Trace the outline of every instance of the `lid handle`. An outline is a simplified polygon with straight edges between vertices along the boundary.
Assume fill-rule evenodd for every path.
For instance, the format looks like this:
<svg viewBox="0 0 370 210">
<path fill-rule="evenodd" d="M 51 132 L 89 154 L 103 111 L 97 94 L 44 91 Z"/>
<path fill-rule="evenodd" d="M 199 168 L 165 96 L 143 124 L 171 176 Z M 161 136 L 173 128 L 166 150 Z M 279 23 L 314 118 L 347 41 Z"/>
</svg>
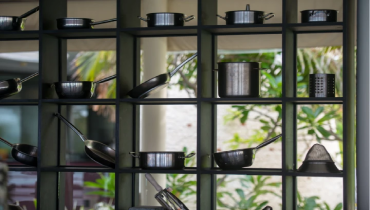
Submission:
<svg viewBox="0 0 370 210">
<path fill-rule="evenodd" d="M 250 9 L 250 4 L 247 4 L 246 6 L 246 10 L 249 11 Z"/>
</svg>

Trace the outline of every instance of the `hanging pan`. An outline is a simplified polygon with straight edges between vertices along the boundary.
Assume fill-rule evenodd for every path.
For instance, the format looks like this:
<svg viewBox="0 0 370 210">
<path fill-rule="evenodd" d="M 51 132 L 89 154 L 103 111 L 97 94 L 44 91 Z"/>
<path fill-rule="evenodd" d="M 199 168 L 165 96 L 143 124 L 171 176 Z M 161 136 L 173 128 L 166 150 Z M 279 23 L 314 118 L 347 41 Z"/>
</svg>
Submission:
<svg viewBox="0 0 370 210">
<path fill-rule="evenodd" d="M 61 115 L 58 113 L 54 113 L 54 115 L 58 117 L 61 120 L 69 127 L 84 141 L 85 145 L 85 152 L 89 158 L 101 165 L 113 168 L 115 168 L 115 150 L 112 149 L 106 145 L 100 142 L 92 140 L 87 139 L 77 128 Z"/>
<path fill-rule="evenodd" d="M 282 134 L 279 135 L 266 141 L 254 148 L 240 149 L 215 153 L 213 154 L 216 162 L 218 166 L 222 169 L 239 169 L 245 167 L 251 166 L 255 157 L 257 150 L 275 141 L 280 138 Z"/>
<path fill-rule="evenodd" d="M 39 6 L 37 6 L 37 7 L 31 10 L 20 16 L 0 16 L 0 31 L 15 31 L 24 30 L 24 26 L 26 21 L 26 17 L 30 16 L 30 15 L 35 13 L 35 12 L 39 11 Z"/>
<path fill-rule="evenodd" d="M 95 82 L 87 81 L 78 81 L 56 82 L 51 86 L 54 86 L 57 94 L 60 99 L 86 99 L 91 98 L 94 94 L 97 84 L 109 81 L 117 77 L 115 76 L 117 75 L 113 75 L 100 80 Z"/>
<path fill-rule="evenodd" d="M 171 78 L 175 73 L 180 70 L 180 68 L 193 59 L 197 56 L 197 53 L 196 53 L 183 62 L 172 71 L 173 72 L 161 74 L 148 80 L 145 82 L 137 86 L 128 92 L 128 95 L 132 98 L 145 98 L 150 95 L 155 93 L 168 86 Z"/>
<path fill-rule="evenodd" d="M 57 28 L 60 29 L 93 29 L 94 27 L 94 25 L 97 25 L 112 22 L 117 21 L 117 18 L 110 19 L 96 22 L 95 23 L 93 19 L 85 18 L 58 18 L 57 21 Z"/>
<path fill-rule="evenodd" d="M 4 139 L 0 137 L 0 141 L 1 141 L 11 147 L 12 147 L 11 153 L 13 158 L 17 161 L 23 164 L 31 166 L 37 166 L 37 147 L 31 145 L 25 144 L 13 144 Z"/>
<path fill-rule="evenodd" d="M 0 81 L 0 99 L 6 98 L 16 94 L 20 92 L 22 89 L 22 83 L 27 81 L 38 75 L 39 73 L 37 72 L 21 80 L 20 78 L 16 78 L 2 81 Z"/>
</svg>

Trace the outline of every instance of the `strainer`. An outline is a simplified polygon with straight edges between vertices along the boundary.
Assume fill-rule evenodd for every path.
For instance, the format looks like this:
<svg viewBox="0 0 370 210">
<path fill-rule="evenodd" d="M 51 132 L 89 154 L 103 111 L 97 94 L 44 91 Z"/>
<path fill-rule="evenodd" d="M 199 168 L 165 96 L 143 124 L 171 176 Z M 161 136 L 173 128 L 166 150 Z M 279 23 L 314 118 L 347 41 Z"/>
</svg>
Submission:
<svg viewBox="0 0 370 210">
<path fill-rule="evenodd" d="M 324 146 L 320 144 L 314 144 L 310 149 L 307 154 L 305 159 L 302 164 L 299 168 L 298 170 L 299 172 L 318 173 L 340 173 L 334 162 Z"/>
</svg>

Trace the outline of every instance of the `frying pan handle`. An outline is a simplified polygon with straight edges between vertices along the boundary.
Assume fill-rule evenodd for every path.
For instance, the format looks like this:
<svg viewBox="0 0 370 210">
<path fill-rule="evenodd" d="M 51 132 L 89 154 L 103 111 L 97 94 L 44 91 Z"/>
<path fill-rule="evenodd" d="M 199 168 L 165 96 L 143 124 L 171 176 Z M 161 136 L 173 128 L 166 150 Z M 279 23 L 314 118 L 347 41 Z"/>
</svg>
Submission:
<svg viewBox="0 0 370 210">
<path fill-rule="evenodd" d="M 39 6 L 38 6 L 33 9 L 25 13 L 18 17 L 21 18 L 25 18 L 38 11 L 39 11 Z"/>
<path fill-rule="evenodd" d="M 95 82 L 96 83 L 100 83 L 107 82 L 108 81 L 116 78 L 116 74 L 111 76 L 110 76 L 103 79 Z"/>
<path fill-rule="evenodd" d="M 219 15 L 217 14 L 216 16 L 222 19 L 226 20 L 227 18 Z"/>
<path fill-rule="evenodd" d="M 146 19 L 142 17 L 138 16 L 137 16 L 139 19 L 145 22 L 148 22 L 149 19 Z"/>
<path fill-rule="evenodd" d="M 112 18 L 114 19 L 111 19 L 100 21 L 90 23 L 90 25 L 96 25 L 112 22 L 117 21 L 117 18 Z"/>
<path fill-rule="evenodd" d="M 281 137 L 283 135 L 281 134 L 279 135 L 274 137 L 262 143 L 255 148 L 255 149 L 259 149 L 265 146 L 266 146 L 271 143 L 275 141 Z"/>
<path fill-rule="evenodd" d="M 193 157 L 196 153 L 191 153 L 187 155 L 183 158 L 189 158 Z"/>
<path fill-rule="evenodd" d="M 39 75 L 39 72 L 37 72 L 27 77 L 22 79 L 21 81 L 20 79 L 20 83 L 21 83 L 25 82 Z"/>
<path fill-rule="evenodd" d="M 184 19 L 185 22 L 188 22 L 194 19 L 196 17 L 193 15 L 191 15 L 185 18 Z"/>
<path fill-rule="evenodd" d="M 145 176 L 147 180 L 151 183 L 158 192 L 162 191 L 163 189 L 156 181 L 152 176 L 150 173 L 146 173 Z"/>
<path fill-rule="evenodd" d="M 56 116 L 61 120 L 69 127 L 84 141 L 88 140 L 77 128 L 66 119 L 60 114 L 58 113 L 54 113 L 54 116 Z"/>
<path fill-rule="evenodd" d="M 171 72 L 169 73 L 170 77 L 171 77 L 182 67 L 187 63 L 193 59 L 197 56 L 197 53 L 196 53 L 189 58 L 183 62 L 178 66 Z"/>
<path fill-rule="evenodd" d="M 140 158 L 140 155 L 136 155 L 136 152 L 129 152 L 130 155 L 135 158 Z"/>
<path fill-rule="evenodd" d="M 264 16 L 261 17 L 265 20 L 268 20 L 274 17 L 276 15 L 273 13 L 269 13 Z"/>
<path fill-rule="evenodd" d="M 6 140 L 0 137 L 0 141 L 1 141 L 11 147 L 15 146 L 14 145 Z"/>
</svg>

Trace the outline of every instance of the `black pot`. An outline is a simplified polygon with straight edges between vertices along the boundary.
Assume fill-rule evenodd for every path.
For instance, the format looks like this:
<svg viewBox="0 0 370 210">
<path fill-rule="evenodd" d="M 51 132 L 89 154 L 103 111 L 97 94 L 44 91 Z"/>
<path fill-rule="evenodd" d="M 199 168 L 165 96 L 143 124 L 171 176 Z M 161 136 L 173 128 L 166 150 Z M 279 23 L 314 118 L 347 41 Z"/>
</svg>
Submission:
<svg viewBox="0 0 370 210">
<path fill-rule="evenodd" d="M 140 167 L 143 169 L 182 169 L 184 168 L 184 164 L 185 158 L 189 158 L 195 155 L 195 153 L 191 153 L 185 156 L 185 152 L 139 152 L 139 156 L 138 154 L 137 156 L 135 152 L 130 152 L 130 155 L 135 158 L 139 158 L 140 162 Z"/>
<path fill-rule="evenodd" d="M 39 11 L 39 6 L 37 6 L 37 7 L 31 10 L 20 16 L 0 16 L 0 31 L 15 31 L 24 30 L 25 23 L 26 21 L 26 17 L 27 17 L 36 12 Z"/>
<path fill-rule="evenodd" d="M 336 166 L 334 162 L 324 161 L 303 161 L 302 165 L 300 166 L 298 170 L 299 172 L 312 173 L 341 173 L 341 172 Z"/>
<path fill-rule="evenodd" d="M 232 11 L 230 11 L 226 12 L 226 16 L 224 17 L 217 15 L 219 17 L 225 20 L 226 20 L 226 25 L 251 24 L 263 24 L 264 20 L 268 20 L 274 17 L 274 13 L 269 13 L 265 15 L 264 11 L 256 11 L 250 10 L 250 6 L 247 3 L 246 10 Z"/>
<path fill-rule="evenodd" d="M 146 22 L 148 27 L 153 27 L 172 26 L 184 26 L 184 22 L 188 22 L 194 19 L 194 15 L 191 15 L 187 17 L 185 17 L 185 15 L 181 13 L 148 13 L 146 19 L 139 16 L 137 17 L 140 19 Z"/>
<path fill-rule="evenodd" d="M 93 19 L 85 18 L 58 18 L 57 21 L 57 28 L 60 29 L 93 29 L 95 24 L 96 25 L 112 22 L 117 21 L 116 17 L 112 19 L 95 22 L 94 21 Z"/>
<path fill-rule="evenodd" d="M 337 22 L 337 15 L 338 11 L 336 10 L 328 10 L 324 9 L 322 10 L 305 10 L 301 11 L 301 21 L 302 23 L 319 22 Z"/>
</svg>

